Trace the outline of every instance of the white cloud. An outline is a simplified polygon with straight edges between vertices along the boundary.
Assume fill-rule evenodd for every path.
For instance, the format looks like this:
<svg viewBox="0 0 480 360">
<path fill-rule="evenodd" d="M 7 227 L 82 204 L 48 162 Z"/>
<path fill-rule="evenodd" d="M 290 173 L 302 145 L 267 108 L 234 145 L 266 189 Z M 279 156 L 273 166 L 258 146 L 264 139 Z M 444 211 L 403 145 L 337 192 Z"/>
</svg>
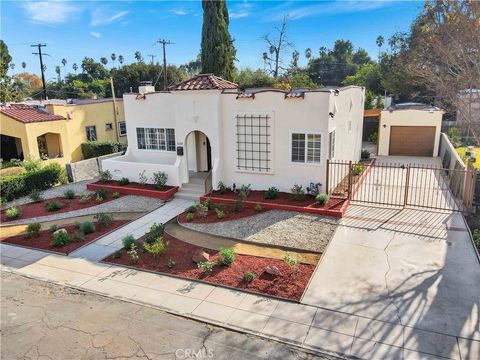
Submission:
<svg viewBox="0 0 480 360">
<path fill-rule="evenodd" d="M 130 13 L 128 12 L 130 11 L 120 11 L 113 14 L 107 14 L 104 10 L 97 8 L 92 12 L 91 25 L 92 26 L 108 25 L 109 24 L 117 21 L 123 18 Z"/>
<path fill-rule="evenodd" d="M 238 19 L 242 18 L 247 17 L 251 14 L 250 13 L 251 4 L 247 3 L 248 2 L 243 2 L 233 7 L 231 11 L 229 11 L 229 18 L 234 19 Z"/>
<path fill-rule="evenodd" d="M 34 2 L 30 1 L 22 4 L 23 9 L 27 12 L 27 14 L 31 21 L 44 24 L 57 24 L 64 23 L 70 20 L 72 15 L 82 10 L 80 8 L 71 2 L 61 1 L 36 1 Z"/>
<path fill-rule="evenodd" d="M 94 37 L 99 38 L 101 37 L 101 33 L 100 32 L 96 32 L 93 31 L 89 33 Z"/>
<path fill-rule="evenodd" d="M 182 16 L 187 15 L 188 13 L 188 12 L 182 9 L 173 9 L 169 11 L 171 13 L 175 15 Z"/>
<path fill-rule="evenodd" d="M 251 14 L 247 11 L 241 11 L 237 12 L 233 11 L 229 13 L 229 18 L 234 19 L 238 19 L 246 17 L 250 15 Z"/>
</svg>

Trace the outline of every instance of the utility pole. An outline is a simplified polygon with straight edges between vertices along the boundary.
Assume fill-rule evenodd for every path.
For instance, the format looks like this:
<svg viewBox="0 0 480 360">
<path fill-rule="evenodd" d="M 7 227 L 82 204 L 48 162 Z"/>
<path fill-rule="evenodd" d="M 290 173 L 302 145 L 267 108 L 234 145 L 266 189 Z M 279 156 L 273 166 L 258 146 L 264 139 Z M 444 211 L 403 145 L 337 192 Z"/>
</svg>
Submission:
<svg viewBox="0 0 480 360">
<path fill-rule="evenodd" d="M 160 40 L 160 39 L 156 41 L 157 43 L 162 44 L 163 50 L 163 59 L 164 77 L 164 90 L 168 89 L 167 88 L 167 74 L 166 55 L 166 45 L 175 44 L 165 39 Z"/>
<path fill-rule="evenodd" d="M 35 52 L 31 54 L 38 55 L 39 55 L 41 72 L 41 75 L 43 87 L 43 95 L 45 100 L 49 99 L 48 98 L 47 94 L 45 78 L 44 74 L 44 70 L 43 59 L 42 55 L 49 55 L 47 54 L 42 54 L 42 47 L 46 47 L 46 44 L 39 43 L 37 44 L 33 44 L 29 46 L 33 47 L 37 47 L 38 48 L 38 52 L 39 53 Z"/>
<path fill-rule="evenodd" d="M 151 58 L 151 63 L 153 66 L 154 62 L 154 58 L 158 57 L 155 55 L 149 55 L 147 56 Z"/>
<path fill-rule="evenodd" d="M 113 80 L 113 78 L 114 77 L 110 76 L 110 81 L 112 96 L 113 103 L 114 121 L 115 124 L 113 128 L 115 132 L 116 136 L 116 140 L 118 144 L 119 141 L 118 123 L 117 114 L 117 106 L 115 92 Z"/>
</svg>

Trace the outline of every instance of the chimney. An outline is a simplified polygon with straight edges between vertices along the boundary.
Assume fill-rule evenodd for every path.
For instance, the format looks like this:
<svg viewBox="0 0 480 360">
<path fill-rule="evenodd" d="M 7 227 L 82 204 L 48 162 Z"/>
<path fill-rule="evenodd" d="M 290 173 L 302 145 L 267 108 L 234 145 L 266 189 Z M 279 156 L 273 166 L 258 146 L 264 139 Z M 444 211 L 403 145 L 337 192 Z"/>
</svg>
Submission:
<svg viewBox="0 0 480 360">
<path fill-rule="evenodd" d="M 155 92 L 155 89 L 151 81 L 141 81 L 140 84 L 138 91 L 141 94 L 150 93 Z"/>
</svg>

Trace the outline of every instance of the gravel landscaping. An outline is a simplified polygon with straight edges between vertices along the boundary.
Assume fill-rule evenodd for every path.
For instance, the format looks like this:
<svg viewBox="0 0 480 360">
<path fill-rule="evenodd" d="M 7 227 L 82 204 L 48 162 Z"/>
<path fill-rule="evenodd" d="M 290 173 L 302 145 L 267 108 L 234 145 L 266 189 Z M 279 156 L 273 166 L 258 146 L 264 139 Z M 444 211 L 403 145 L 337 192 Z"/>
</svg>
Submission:
<svg viewBox="0 0 480 360">
<path fill-rule="evenodd" d="M 320 252 L 324 251 L 328 243 L 333 236 L 340 219 L 332 217 L 287 211 L 273 210 L 244 218 L 216 223 L 203 224 L 183 223 L 181 225 L 190 229 L 216 235 L 266 244 L 285 246 L 306 250 Z"/>
</svg>

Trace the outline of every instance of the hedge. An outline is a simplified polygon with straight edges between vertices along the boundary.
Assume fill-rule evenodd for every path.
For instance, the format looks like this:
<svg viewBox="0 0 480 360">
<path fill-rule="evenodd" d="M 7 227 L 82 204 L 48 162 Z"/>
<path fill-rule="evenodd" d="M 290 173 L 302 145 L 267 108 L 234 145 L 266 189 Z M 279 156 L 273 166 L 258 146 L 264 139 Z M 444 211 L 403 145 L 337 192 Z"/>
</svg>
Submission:
<svg viewBox="0 0 480 360">
<path fill-rule="evenodd" d="M 37 170 L 0 178 L 0 186 L 2 199 L 9 201 L 19 197 L 28 195 L 35 189 L 42 191 L 52 187 L 53 186 L 58 183 L 66 183 L 66 175 L 65 170 L 59 163 L 52 163 L 42 168 Z"/>
<path fill-rule="evenodd" d="M 84 159 L 87 159 L 101 156 L 110 154 L 121 151 L 121 144 L 113 141 L 88 141 L 90 142 L 82 143 L 81 146 L 82 152 Z"/>
</svg>

